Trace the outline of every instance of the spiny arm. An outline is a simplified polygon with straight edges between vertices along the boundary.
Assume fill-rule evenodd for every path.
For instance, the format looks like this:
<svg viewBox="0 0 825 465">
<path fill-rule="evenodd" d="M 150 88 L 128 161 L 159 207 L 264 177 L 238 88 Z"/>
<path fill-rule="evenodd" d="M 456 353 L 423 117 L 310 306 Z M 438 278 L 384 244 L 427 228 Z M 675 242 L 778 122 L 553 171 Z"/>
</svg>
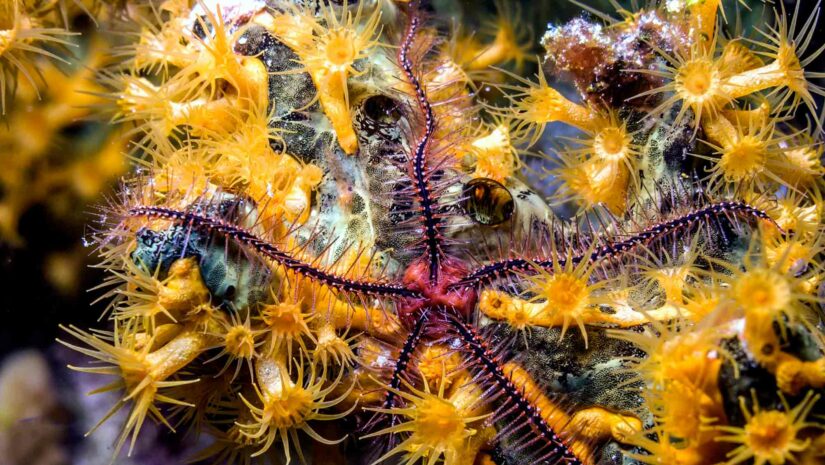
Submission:
<svg viewBox="0 0 825 465">
<path fill-rule="evenodd" d="M 500 408 L 507 412 L 520 412 L 520 418 L 516 421 L 526 420 L 510 430 L 510 434 L 517 433 L 524 425 L 529 425 L 531 432 L 535 437 L 527 439 L 526 446 L 530 446 L 537 459 L 533 463 L 541 463 L 545 460 L 555 460 L 549 463 L 564 463 L 568 465 L 582 465 L 583 462 L 543 418 L 540 409 L 527 398 L 524 391 L 524 387 L 518 387 L 492 354 L 486 343 L 476 331 L 461 320 L 455 319 L 449 319 L 450 324 L 463 341 L 465 351 L 475 361 L 478 372 L 488 382 L 493 384 L 495 389 L 503 395 L 504 402 Z"/>
<path fill-rule="evenodd" d="M 249 248 L 289 270 L 318 281 L 334 289 L 345 292 L 351 292 L 374 296 L 399 297 L 418 297 L 417 293 L 401 286 L 377 282 L 363 281 L 349 279 L 330 272 L 291 256 L 273 244 L 260 238 L 250 231 L 222 220 L 211 218 L 192 212 L 175 210 L 170 208 L 149 206 L 139 206 L 128 209 L 126 217 L 144 217 L 165 219 L 172 221 L 211 233 L 226 236 Z"/>
<path fill-rule="evenodd" d="M 630 251 L 647 242 L 667 235 L 683 228 L 687 228 L 704 221 L 707 221 L 718 215 L 730 214 L 740 216 L 773 221 L 765 212 L 742 202 L 727 201 L 712 204 L 663 223 L 659 223 L 649 227 L 621 241 L 601 246 L 587 254 L 573 256 L 571 259 L 575 265 L 583 260 L 595 261 L 619 256 Z M 531 271 L 534 265 L 551 271 L 554 263 L 554 259 L 541 259 L 531 260 L 523 258 L 513 258 L 488 264 L 470 273 L 452 287 L 472 286 L 490 282 L 497 279 Z M 565 259 L 560 258 L 555 261 L 564 266 Z"/>
<path fill-rule="evenodd" d="M 437 215 L 437 203 L 433 195 L 433 190 L 430 184 L 428 168 L 428 153 L 432 137 L 435 131 L 435 119 L 431 104 L 421 83 L 416 75 L 410 55 L 410 50 L 414 42 L 420 23 L 420 16 L 413 12 L 398 54 L 398 58 L 402 69 L 409 83 L 414 90 L 417 103 L 425 123 L 421 137 L 415 142 L 411 166 L 413 186 L 420 206 L 420 211 L 429 268 L 429 277 L 431 282 L 437 282 L 441 256 L 441 242 L 439 234 L 440 221 Z"/>
</svg>

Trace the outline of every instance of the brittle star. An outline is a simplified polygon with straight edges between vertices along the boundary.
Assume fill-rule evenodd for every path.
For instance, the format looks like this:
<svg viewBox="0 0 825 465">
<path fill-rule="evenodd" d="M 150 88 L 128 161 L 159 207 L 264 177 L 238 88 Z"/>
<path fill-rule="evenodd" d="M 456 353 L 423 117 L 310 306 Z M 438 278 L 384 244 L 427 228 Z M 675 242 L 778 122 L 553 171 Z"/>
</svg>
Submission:
<svg viewBox="0 0 825 465">
<path fill-rule="evenodd" d="M 530 454 L 535 462 L 579 464 L 587 462 L 573 451 L 564 432 L 556 431 L 545 420 L 539 407 L 503 367 L 501 356 L 496 354 L 475 326 L 479 290 L 500 280 L 516 280 L 539 269 L 552 273 L 559 260 L 559 256 L 535 255 L 515 256 L 473 268 L 456 249 L 462 245 L 445 240 L 445 221 L 447 214 L 440 194 L 455 180 L 446 174 L 438 139 L 439 122 L 413 55 L 422 20 L 413 7 L 397 56 L 399 66 L 412 93 L 409 120 L 418 122 L 403 169 L 411 187 L 402 194 L 415 206 L 412 219 L 423 236 L 418 246 L 421 255 L 409 263 L 397 280 L 350 278 L 312 262 L 305 261 L 233 222 L 214 218 L 202 212 L 147 205 L 132 206 L 124 213 L 127 218 L 141 217 L 163 219 L 216 236 L 221 236 L 250 250 L 273 263 L 352 299 L 372 298 L 393 304 L 404 334 L 404 341 L 395 360 L 380 410 L 387 411 L 403 401 L 397 394 L 416 350 L 423 342 L 443 339 L 446 335 L 461 341 L 459 351 L 495 412 L 488 421 L 493 423 L 506 417 L 511 423 L 502 430 L 511 435 L 521 434 L 519 449 L 531 447 Z M 663 222 L 651 225 L 622 239 L 567 256 L 573 263 L 605 261 L 629 253 L 658 239 L 689 229 L 723 215 L 769 220 L 765 213 L 745 203 L 724 201 L 709 204 Z"/>
</svg>

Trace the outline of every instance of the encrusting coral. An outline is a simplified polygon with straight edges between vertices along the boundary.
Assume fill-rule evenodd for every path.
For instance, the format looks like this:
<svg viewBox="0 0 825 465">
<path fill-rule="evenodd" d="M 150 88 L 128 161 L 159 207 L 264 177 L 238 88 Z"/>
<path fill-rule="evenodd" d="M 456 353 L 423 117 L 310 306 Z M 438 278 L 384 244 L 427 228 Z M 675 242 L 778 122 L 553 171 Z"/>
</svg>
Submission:
<svg viewBox="0 0 825 465">
<path fill-rule="evenodd" d="M 96 392 L 123 392 L 103 422 L 123 407 L 129 411 L 114 453 L 132 449 L 146 419 L 209 436 L 212 442 L 195 459 L 227 463 L 662 464 L 819 463 L 825 438 L 822 231 L 822 123 L 817 108 L 822 74 L 812 68 L 824 48 L 814 33 L 819 13 L 749 2 L 766 12 L 766 27 L 750 38 L 734 31 L 742 1 L 670 0 L 617 10 L 618 19 L 594 9 L 563 25 L 550 25 L 540 42 L 545 51 L 533 76 L 524 76 L 533 48 L 517 9 L 501 1 L 479 35 L 439 20 L 443 4 L 416 1 L 138 0 L 105 10 L 125 31 L 94 83 L 95 108 L 123 128 L 136 168 L 122 183 L 121 195 L 101 208 L 101 223 L 94 236 L 102 262 L 109 331 L 64 328 L 72 339 L 60 342 L 101 363 L 75 369 L 114 378 Z M 41 31 L 38 40 L 62 44 L 67 35 Z"/>
</svg>

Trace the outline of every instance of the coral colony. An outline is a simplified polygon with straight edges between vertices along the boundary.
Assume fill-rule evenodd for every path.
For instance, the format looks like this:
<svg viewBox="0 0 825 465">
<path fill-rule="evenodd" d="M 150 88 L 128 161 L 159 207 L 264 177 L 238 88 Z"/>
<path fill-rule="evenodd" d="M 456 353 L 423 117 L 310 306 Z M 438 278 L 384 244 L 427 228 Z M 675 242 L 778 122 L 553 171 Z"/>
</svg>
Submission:
<svg viewBox="0 0 825 465">
<path fill-rule="evenodd" d="M 85 27 L 82 35 L 64 28 L 68 21 L 91 14 L 80 0 L 53 2 L 23 2 L 15 0 L 2 0 L 0 4 L 0 243 L 19 246 L 27 239 L 19 231 L 19 220 L 33 205 L 46 204 L 54 215 L 66 223 L 71 214 L 78 216 L 72 205 L 79 203 L 99 202 L 99 194 L 108 184 L 125 173 L 128 164 L 123 154 L 127 146 L 116 125 L 105 125 L 105 118 L 96 118 L 98 108 L 109 103 L 101 96 L 105 89 L 94 79 L 95 71 L 108 62 L 106 37 L 102 32 Z"/>
<path fill-rule="evenodd" d="M 130 453 L 147 420 L 206 445 L 193 459 L 214 463 L 403 464 L 825 464 L 825 363 L 823 239 L 821 77 L 811 66 L 824 48 L 815 30 L 820 7 L 714 0 L 668 0 L 603 12 L 582 4 L 583 13 L 566 24 L 551 24 L 534 48 L 513 4 L 497 3 L 498 16 L 479 28 L 458 26 L 433 2 L 378 0 L 126 1 L 122 5 L 4 0 L 0 49 L 4 109 L 27 97 L 24 82 L 37 83 L 34 61 L 60 58 L 50 51 L 67 41 L 67 30 L 41 22 L 44 12 L 83 6 L 108 21 L 122 38 L 96 76 L 95 108 L 128 130 L 134 167 L 115 198 L 102 207 L 95 240 L 108 279 L 97 289 L 106 305 L 104 328 L 89 331 L 69 325 L 61 342 L 93 360 L 75 370 L 101 375 L 118 400 L 101 422 L 123 420 L 114 455 Z M 745 9 L 764 10 L 761 26 L 742 35 L 739 21 Z M 544 131 L 549 123 L 566 128 L 562 138 Z"/>
</svg>

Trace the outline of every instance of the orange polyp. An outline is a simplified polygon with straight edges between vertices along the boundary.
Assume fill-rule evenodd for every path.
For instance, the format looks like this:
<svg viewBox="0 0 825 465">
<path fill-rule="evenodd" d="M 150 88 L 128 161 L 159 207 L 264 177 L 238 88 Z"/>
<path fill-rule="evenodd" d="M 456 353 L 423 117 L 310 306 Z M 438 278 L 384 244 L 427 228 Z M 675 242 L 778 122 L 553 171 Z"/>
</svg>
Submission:
<svg viewBox="0 0 825 465">
<path fill-rule="evenodd" d="M 785 397 L 778 393 L 784 410 L 763 410 L 759 405 L 755 392 L 751 391 L 751 410 L 749 410 L 744 397 L 739 398 L 740 407 L 747 423 L 743 426 L 721 426 L 716 428 L 723 433 L 715 440 L 736 445 L 738 446 L 728 453 L 726 465 L 734 465 L 752 459 L 755 464 L 763 465 L 767 463 L 777 465 L 788 462 L 797 463 L 796 456 L 809 448 L 811 441 L 802 431 L 813 426 L 819 429 L 820 425 L 807 421 L 810 412 L 820 397 L 809 391 L 800 403 L 791 408 Z"/>
<path fill-rule="evenodd" d="M 624 213 L 627 207 L 628 190 L 630 183 L 629 174 L 625 166 L 612 163 L 606 163 L 596 159 L 592 159 L 579 164 L 568 163 L 568 165 L 558 169 L 559 176 L 564 182 L 564 186 L 568 191 L 571 198 L 579 200 L 584 209 L 591 209 L 599 205 L 604 205 L 614 214 L 620 215 Z"/>
<path fill-rule="evenodd" d="M 272 447 L 276 440 L 280 440 L 287 463 L 290 462 L 290 450 L 293 446 L 297 451 L 299 456 L 304 457 L 296 432 L 302 431 L 315 440 L 327 445 L 334 445 L 343 440 L 329 440 L 318 434 L 309 422 L 313 420 L 335 420 L 346 416 L 350 411 L 334 414 L 320 414 L 318 410 L 338 404 L 345 396 L 330 400 L 326 400 L 327 395 L 333 391 L 335 384 L 325 388 L 324 380 L 317 377 L 315 371 L 315 364 L 311 365 L 311 372 L 305 381 L 303 363 L 297 363 L 298 368 L 294 382 L 285 362 L 276 355 L 269 357 L 262 357 L 257 360 L 255 372 L 257 397 L 262 405 L 258 406 L 241 395 L 242 400 L 252 417 L 249 423 L 238 423 L 242 435 L 251 440 L 260 448 L 250 456 L 255 457 L 265 453 Z"/>
<path fill-rule="evenodd" d="M 496 126 L 489 132 L 471 142 L 469 149 L 475 157 L 475 169 L 474 176 L 490 178 L 502 184 L 509 177 L 513 176 L 519 165 L 519 160 L 517 152 L 513 145 L 511 138 L 511 131 L 509 125 L 503 123 Z"/>
<path fill-rule="evenodd" d="M 158 290 L 158 304 L 168 310 L 177 314 L 207 302 L 209 298 L 209 292 L 202 278 L 196 258 L 192 257 L 177 260 L 171 265 L 168 273 L 169 277 L 162 283 Z"/>
<path fill-rule="evenodd" d="M 775 61 L 759 68 L 744 72 L 727 78 L 725 82 L 725 89 L 732 98 L 740 98 L 763 90 L 786 85 L 789 81 L 787 72 L 779 61 Z"/>
<path fill-rule="evenodd" d="M 445 383 L 445 389 L 449 389 L 455 380 L 467 376 L 466 370 L 459 370 L 462 361 L 458 352 L 448 346 L 441 344 L 432 344 L 425 347 L 418 359 L 416 366 L 426 382 L 430 385 L 430 388 L 437 391 L 440 387 L 440 383 Z"/>
<path fill-rule="evenodd" d="M 301 303 L 279 302 L 265 305 L 260 309 L 261 319 L 269 333 L 269 345 L 267 350 L 271 353 L 286 351 L 290 360 L 292 359 L 292 346 L 295 342 L 304 352 L 308 351 L 304 339 L 314 340 L 307 322 L 312 320 L 312 316 L 302 312 Z M 271 290 L 273 297 L 275 293 Z"/>
<path fill-rule="evenodd" d="M 582 439 L 599 442 L 611 439 L 624 443 L 631 437 L 639 433 L 642 429 L 642 422 L 634 416 L 612 412 L 600 407 L 589 407 L 575 412 L 571 419 L 570 428 L 582 435 Z"/>
<path fill-rule="evenodd" d="M 191 327 L 185 328 L 160 348 L 150 352 L 156 345 L 151 342 L 142 344 L 142 349 L 136 351 L 137 338 L 132 334 L 114 334 L 111 343 L 91 334 L 73 327 L 62 328 L 91 348 L 82 348 L 60 341 L 64 345 L 82 351 L 105 364 L 92 367 L 75 368 L 81 371 L 118 376 L 121 380 L 95 391 L 104 392 L 123 388 L 126 392 L 125 400 L 132 400 L 132 406 L 124 427 L 115 446 L 116 455 L 131 436 L 129 451 L 131 453 L 138 435 L 147 416 L 151 415 L 168 426 L 167 422 L 160 414 L 155 404 L 160 401 L 175 403 L 179 401 L 171 397 L 161 394 L 162 390 L 193 383 L 197 381 L 169 380 L 207 349 L 214 339 L 202 331 Z M 113 407 L 112 414 L 122 407 L 124 403 L 120 402 Z"/>
<path fill-rule="evenodd" d="M 678 438 L 672 438 L 658 426 L 653 430 L 647 430 L 643 431 L 632 439 L 632 443 L 646 450 L 646 454 L 629 453 L 628 456 L 642 463 L 649 465 L 708 465 L 707 456 L 703 448 L 693 445 L 688 445 Z M 656 439 L 648 438 L 652 434 Z"/>
<path fill-rule="evenodd" d="M 583 130 L 596 130 L 595 124 L 597 120 L 597 115 L 585 106 L 573 102 L 562 95 L 556 90 L 545 83 L 540 83 L 539 86 L 530 88 L 525 97 L 519 104 L 518 116 L 527 121 L 540 124 L 558 121 L 565 123 Z"/>
<path fill-rule="evenodd" d="M 693 30 L 693 40 L 699 42 L 705 47 L 710 49 L 715 46 L 713 39 L 716 35 L 716 28 L 718 20 L 718 14 L 722 9 L 722 0 L 700 0 L 692 2 L 684 2 L 690 4 L 689 9 L 691 16 L 690 25 Z"/>
<path fill-rule="evenodd" d="M 352 155 L 357 151 L 358 143 L 352 124 L 352 116 L 347 99 L 345 97 L 346 75 L 339 73 L 327 74 L 323 72 L 311 73 L 314 80 L 319 89 L 318 96 L 320 102 L 334 129 L 339 144 L 345 153 Z"/>
<path fill-rule="evenodd" d="M 401 442 L 379 458 L 374 463 L 381 463 L 395 455 L 402 455 L 407 463 L 414 463 L 416 458 L 425 457 L 432 463 L 442 458 L 444 465 L 461 465 L 474 463 L 481 447 L 494 436 L 493 428 L 480 421 L 490 416 L 479 402 L 482 392 L 475 383 L 465 383 L 457 389 L 446 391 L 443 381 L 437 391 L 430 391 L 429 384 L 425 382 L 423 392 L 404 382 L 410 392 L 387 388 L 406 401 L 404 407 L 396 408 L 381 408 L 371 409 L 377 412 L 395 415 L 404 421 L 363 437 L 367 438 L 388 434 L 403 434 Z"/>
<path fill-rule="evenodd" d="M 777 385 L 782 392 L 792 395 L 797 395 L 803 389 L 808 387 L 818 389 L 825 387 L 825 356 L 813 361 L 803 361 L 793 355 L 782 350 L 782 343 L 773 326 L 773 320 L 758 314 L 746 315 L 743 337 L 752 356 L 760 365 L 776 376 Z"/>
<path fill-rule="evenodd" d="M 189 328 L 183 331 L 173 338 L 159 349 L 152 352 L 146 355 L 146 361 L 150 369 L 151 375 L 154 381 L 162 381 L 176 373 L 184 367 L 207 347 L 211 337 L 200 331 Z"/>
<path fill-rule="evenodd" d="M 484 70 L 488 68 L 511 60 L 515 61 L 517 68 L 521 67 L 527 56 L 528 56 L 523 45 L 518 44 L 515 35 L 515 31 L 507 24 L 501 24 L 492 43 L 482 48 L 478 54 L 468 63 L 467 70 Z"/>
<path fill-rule="evenodd" d="M 356 357 L 350 345 L 351 338 L 347 339 L 338 335 L 335 328 L 332 324 L 326 323 L 315 329 L 315 346 L 312 352 L 313 363 L 320 363 L 323 371 L 322 378 L 327 372 L 328 366 L 335 364 L 345 368 L 356 364 Z"/>
<path fill-rule="evenodd" d="M 718 59 L 724 75 L 731 76 L 758 68 L 765 64 L 763 60 L 753 51 L 744 44 L 742 40 L 732 40 L 725 44 L 722 50 L 721 55 Z"/>
<path fill-rule="evenodd" d="M 379 45 L 375 37 L 380 28 L 381 9 L 377 8 L 366 19 L 362 18 L 364 2 L 360 2 L 354 16 L 345 7 L 338 18 L 331 3 L 322 2 L 320 8 L 325 24 L 321 24 L 309 13 L 293 6 L 290 11 L 273 17 L 259 16 L 257 20 L 297 53 L 302 64 L 310 75 L 318 91 L 318 98 L 325 113 L 331 122 L 340 146 L 345 153 L 352 155 L 358 150 L 358 140 L 354 130 L 348 92 L 348 77 L 362 73 L 354 67 L 355 62 L 364 58 L 371 49 Z"/>
</svg>

